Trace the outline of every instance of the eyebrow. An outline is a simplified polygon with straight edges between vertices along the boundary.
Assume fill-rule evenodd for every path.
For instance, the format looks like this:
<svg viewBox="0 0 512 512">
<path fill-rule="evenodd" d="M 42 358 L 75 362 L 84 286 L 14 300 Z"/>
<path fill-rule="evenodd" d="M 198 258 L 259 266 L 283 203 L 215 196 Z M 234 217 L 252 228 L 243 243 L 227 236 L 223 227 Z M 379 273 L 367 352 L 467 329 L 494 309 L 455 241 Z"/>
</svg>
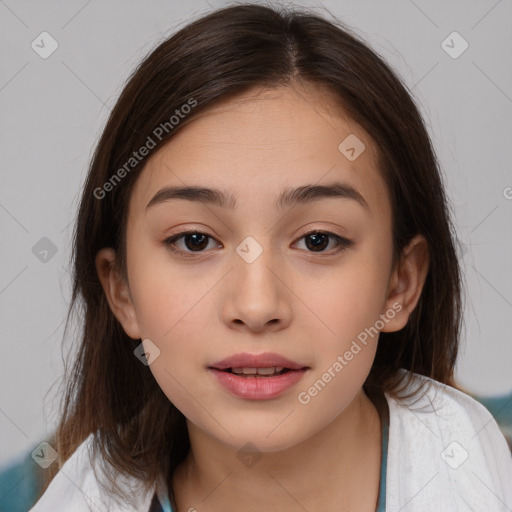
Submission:
<svg viewBox="0 0 512 512">
<path fill-rule="evenodd" d="M 337 182 L 325 185 L 317 185 L 311 184 L 300 186 L 296 188 L 285 188 L 281 193 L 275 203 L 275 207 L 279 209 L 297 204 L 303 204 L 312 202 L 316 200 L 328 198 L 337 198 L 350 199 L 356 201 L 363 207 L 369 211 L 370 210 L 368 204 L 362 195 L 353 187 L 345 183 Z M 156 193 L 146 206 L 146 210 L 155 205 L 174 199 L 182 199 L 206 203 L 232 209 L 236 208 L 236 196 L 224 192 L 218 189 L 199 186 L 169 186 L 161 189 Z"/>
</svg>

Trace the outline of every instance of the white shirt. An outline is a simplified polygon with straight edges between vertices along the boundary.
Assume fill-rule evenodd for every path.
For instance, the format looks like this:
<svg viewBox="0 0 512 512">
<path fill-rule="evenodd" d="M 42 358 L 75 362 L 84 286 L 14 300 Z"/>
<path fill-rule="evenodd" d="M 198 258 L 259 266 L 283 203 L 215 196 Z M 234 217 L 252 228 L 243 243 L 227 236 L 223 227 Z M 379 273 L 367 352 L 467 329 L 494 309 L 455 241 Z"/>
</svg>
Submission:
<svg viewBox="0 0 512 512">
<path fill-rule="evenodd" d="M 416 389 L 422 383 L 427 385 L 417 396 L 407 400 L 397 400 L 386 394 L 390 414 L 386 480 L 386 512 L 512 512 L 512 456 L 506 441 L 496 422 L 488 410 L 473 398 L 455 389 L 414 373 L 413 380 L 406 390 Z M 126 488 L 132 491 L 134 505 L 120 504 L 101 491 L 88 457 L 92 433 L 77 449 L 56 475 L 39 501 L 29 512 L 148 512 L 155 490 L 161 496 L 164 488 L 162 482 L 156 488 L 144 494 L 141 482 L 129 477 L 119 476 Z"/>
</svg>

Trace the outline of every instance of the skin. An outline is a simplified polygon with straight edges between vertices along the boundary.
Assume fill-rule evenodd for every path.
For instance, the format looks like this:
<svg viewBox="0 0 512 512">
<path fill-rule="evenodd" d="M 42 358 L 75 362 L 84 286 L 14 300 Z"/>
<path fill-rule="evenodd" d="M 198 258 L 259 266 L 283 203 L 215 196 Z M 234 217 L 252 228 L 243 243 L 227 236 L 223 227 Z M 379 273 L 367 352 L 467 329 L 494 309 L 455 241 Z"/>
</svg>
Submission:
<svg viewBox="0 0 512 512">
<path fill-rule="evenodd" d="M 343 112 L 327 91 L 311 85 L 254 90 L 200 115 L 150 158 L 132 190 L 127 221 L 127 282 L 115 268 L 115 252 L 110 247 L 99 251 L 96 261 L 98 273 L 111 308 L 130 338 L 152 341 L 161 351 L 149 368 L 165 394 L 186 417 L 191 443 L 190 454 L 174 475 L 178 511 L 259 511 L 266 506 L 279 511 L 321 510 L 374 511 L 377 503 L 381 456 L 381 426 L 377 410 L 361 388 L 375 358 L 377 335 L 306 406 L 298 402 L 297 393 L 307 390 L 347 351 L 356 336 L 399 303 L 402 309 L 380 330 L 393 332 L 404 327 L 419 298 L 428 269 L 427 243 L 422 235 L 416 236 L 406 249 L 400 264 L 392 268 L 391 207 L 386 185 L 377 168 L 377 150 L 369 135 Z M 276 352 L 309 367 L 301 382 L 275 399 L 254 401 L 235 397 L 218 384 L 206 367 L 236 352 Z M 346 182 L 358 190 L 370 206 L 368 210 L 348 198 L 324 198 L 278 211 L 273 204 L 282 187 L 334 182 Z M 145 209 L 152 197 L 164 186 L 185 184 L 215 187 L 237 196 L 236 210 L 177 198 Z M 174 253 L 160 242 L 183 229 L 197 229 L 213 238 L 198 256 L 182 238 L 176 246 L 197 256 L 190 258 Z M 303 235 L 313 229 L 325 230 L 353 241 L 352 245 L 336 253 L 335 238 L 319 254 Z M 249 235 L 264 249 L 261 255 L 250 265 L 236 253 L 236 247 Z M 355 134 L 367 147 L 352 163 L 337 148 L 349 134 Z M 262 457 L 251 468 L 244 465 L 236 455 L 248 441 L 257 447 Z"/>
</svg>

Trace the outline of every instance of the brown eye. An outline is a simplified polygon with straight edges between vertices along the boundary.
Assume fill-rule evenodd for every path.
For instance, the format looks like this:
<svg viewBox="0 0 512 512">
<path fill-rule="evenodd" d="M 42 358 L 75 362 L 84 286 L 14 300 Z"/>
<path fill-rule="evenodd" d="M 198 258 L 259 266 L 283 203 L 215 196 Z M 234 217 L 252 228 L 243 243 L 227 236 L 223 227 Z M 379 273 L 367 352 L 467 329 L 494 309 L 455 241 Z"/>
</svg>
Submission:
<svg viewBox="0 0 512 512">
<path fill-rule="evenodd" d="M 187 257 L 191 253 L 202 253 L 207 247 L 210 240 L 215 240 L 211 237 L 203 233 L 195 231 L 191 231 L 187 232 L 183 232 L 175 235 L 163 241 L 163 244 L 173 251 L 184 253 Z M 179 247 L 177 242 L 183 240 L 184 246 Z"/>
<path fill-rule="evenodd" d="M 184 235 L 185 246 L 189 249 L 193 251 L 200 251 L 205 248 L 208 244 L 208 236 L 204 234 L 200 233 L 192 233 L 190 234 Z"/>
<path fill-rule="evenodd" d="M 329 236 L 324 233 L 313 233 L 306 236 L 306 245 L 310 250 L 315 251 L 321 251 L 325 249 L 329 244 Z"/>
<path fill-rule="evenodd" d="M 305 240 L 305 245 L 308 252 L 319 253 L 338 252 L 352 245 L 353 242 L 347 239 L 341 237 L 333 233 L 316 230 L 303 235 L 299 240 Z M 328 248 L 332 239 L 334 242 L 334 247 L 327 251 L 324 249 Z"/>
</svg>

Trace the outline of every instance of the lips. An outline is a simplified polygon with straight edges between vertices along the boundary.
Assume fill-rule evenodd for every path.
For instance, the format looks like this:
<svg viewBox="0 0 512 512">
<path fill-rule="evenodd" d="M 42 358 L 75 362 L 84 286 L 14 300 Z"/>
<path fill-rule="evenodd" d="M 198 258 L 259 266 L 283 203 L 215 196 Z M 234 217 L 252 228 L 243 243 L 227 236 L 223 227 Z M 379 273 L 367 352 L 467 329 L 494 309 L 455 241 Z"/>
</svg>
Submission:
<svg viewBox="0 0 512 512">
<path fill-rule="evenodd" d="M 287 370 L 299 370 L 307 367 L 297 362 L 293 361 L 278 354 L 272 353 L 253 354 L 243 353 L 239 353 L 212 364 L 208 367 L 219 370 L 237 369 L 240 368 L 264 368 L 281 367 Z"/>
<path fill-rule="evenodd" d="M 238 398 L 249 400 L 265 400 L 277 397 L 298 383 L 303 377 L 309 367 L 274 353 L 254 354 L 241 353 L 229 357 L 213 364 L 207 368 L 222 387 Z"/>
</svg>

